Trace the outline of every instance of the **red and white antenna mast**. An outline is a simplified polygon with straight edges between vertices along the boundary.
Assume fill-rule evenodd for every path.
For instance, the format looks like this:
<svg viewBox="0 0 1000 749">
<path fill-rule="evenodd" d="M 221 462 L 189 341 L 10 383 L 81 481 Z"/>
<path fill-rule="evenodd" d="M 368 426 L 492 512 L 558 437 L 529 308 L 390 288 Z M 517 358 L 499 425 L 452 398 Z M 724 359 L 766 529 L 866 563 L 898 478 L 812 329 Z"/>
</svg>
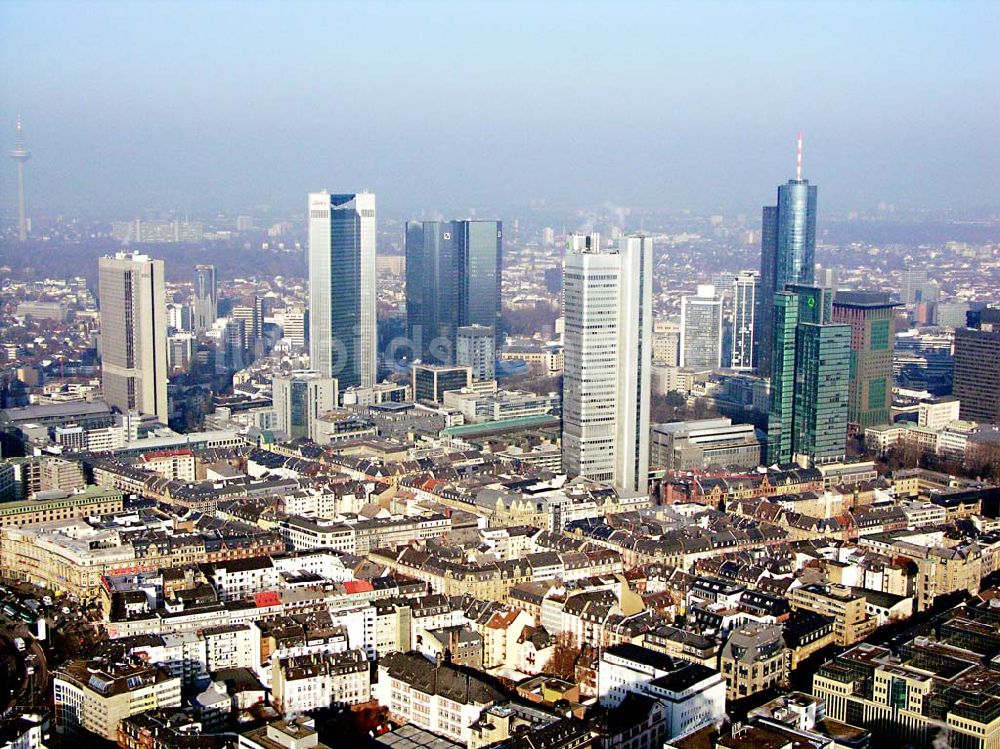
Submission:
<svg viewBox="0 0 1000 749">
<path fill-rule="evenodd" d="M 802 162 L 803 140 L 803 134 L 800 130 L 798 134 L 797 145 L 796 174 L 796 180 L 802 180 Z"/>
</svg>

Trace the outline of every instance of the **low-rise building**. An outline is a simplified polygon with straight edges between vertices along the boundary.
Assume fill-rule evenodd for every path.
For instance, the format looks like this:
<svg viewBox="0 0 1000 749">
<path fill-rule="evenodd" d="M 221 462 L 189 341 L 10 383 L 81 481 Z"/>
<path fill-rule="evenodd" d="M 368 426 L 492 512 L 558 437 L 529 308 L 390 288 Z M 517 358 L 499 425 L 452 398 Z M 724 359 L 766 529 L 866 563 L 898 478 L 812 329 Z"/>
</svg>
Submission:
<svg viewBox="0 0 1000 749">
<path fill-rule="evenodd" d="M 181 690 L 181 679 L 170 675 L 164 668 L 154 665 L 77 660 L 65 665 L 53 674 L 53 687 L 56 727 L 58 733 L 73 734 L 88 731 L 110 741 L 117 741 L 120 719 L 160 708 L 180 706 Z"/>
</svg>

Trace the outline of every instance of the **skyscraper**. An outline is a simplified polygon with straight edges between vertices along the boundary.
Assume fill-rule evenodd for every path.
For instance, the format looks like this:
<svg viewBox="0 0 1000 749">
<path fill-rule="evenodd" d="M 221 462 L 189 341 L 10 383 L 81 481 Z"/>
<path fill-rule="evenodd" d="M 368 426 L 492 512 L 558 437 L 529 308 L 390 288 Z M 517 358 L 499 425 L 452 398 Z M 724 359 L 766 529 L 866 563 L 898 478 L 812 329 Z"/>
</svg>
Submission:
<svg viewBox="0 0 1000 749">
<path fill-rule="evenodd" d="M 953 394 L 960 400 L 960 415 L 962 419 L 989 424 L 1000 424 L 1000 309 L 986 308 L 978 314 L 977 328 L 959 328 L 955 334 L 955 365 Z"/>
<path fill-rule="evenodd" d="M 774 322 L 770 404 L 768 426 L 768 463 L 789 463 L 798 456 L 805 456 L 812 464 L 841 459 L 846 453 L 851 330 L 848 325 L 831 324 L 833 291 L 814 286 L 788 285 L 787 290 L 775 295 L 772 316 Z"/>
<path fill-rule="evenodd" d="M 312 368 L 327 377 L 336 377 L 342 390 L 352 386 L 373 387 L 377 374 L 376 276 L 376 206 L 374 193 L 342 194 L 319 192 L 309 194 L 310 359 Z"/>
<path fill-rule="evenodd" d="M 425 362 L 448 364 L 454 363 L 457 329 L 465 325 L 488 326 L 493 332 L 495 349 L 500 345 L 502 251 L 502 222 L 465 220 L 445 222 L 408 222 L 406 226 L 406 291 L 408 335 L 414 348 L 414 356 Z"/>
<path fill-rule="evenodd" d="M 722 367 L 722 299 L 716 295 L 714 285 L 699 285 L 696 296 L 683 296 L 681 308 L 680 361 L 681 367 L 712 368 Z"/>
<path fill-rule="evenodd" d="M 492 327 L 476 325 L 458 327 L 456 345 L 456 364 L 471 367 L 473 378 L 478 381 L 489 381 L 495 378 L 495 339 Z"/>
<path fill-rule="evenodd" d="M 113 257 L 107 256 L 99 259 L 99 287 L 101 322 L 102 380 L 104 397 L 108 404 L 124 413 L 134 411 L 155 416 L 164 424 L 168 419 L 167 386 L 167 321 L 163 262 L 136 253 L 120 252 Z"/>
<path fill-rule="evenodd" d="M 817 188 L 801 177 L 801 138 L 800 134 L 796 178 L 778 187 L 777 205 L 764 207 L 762 219 L 761 266 L 760 292 L 758 298 L 756 343 L 758 347 L 756 365 L 761 372 L 768 373 L 771 368 L 771 353 L 773 342 L 773 326 L 774 296 L 789 284 L 803 284 L 810 285 L 814 283 Z"/>
<path fill-rule="evenodd" d="M 733 326 L 732 355 L 730 365 L 733 369 L 750 370 L 754 368 L 754 346 L 756 300 L 759 283 L 759 274 L 753 271 L 743 271 L 734 279 L 732 292 Z"/>
<path fill-rule="evenodd" d="M 841 460 L 845 457 L 848 422 L 850 342 L 851 336 L 850 326 L 845 325 L 806 323 L 800 322 L 796 337 L 795 422 L 793 426 L 794 455 L 806 455 L 812 464 Z"/>
<path fill-rule="evenodd" d="M 838 291 L 833 302 L 833 322 L 849 325 L 851 329 L 849 424 L 861 429 L 890 422 L 893 354 L 893 323 L 896 304 L 890 301 L 888 294 L 847 291 Z"/>
<path fill-rule="evenodd" d="M 652 240 L 644 236 L 622 237 L 616 250 L 601 250 L 596 238 L 586 237 L 576 244 L 569 242 L 564 274 L 565 326 L 565 363 L 563 393 L 563 435 L 564 469 L 569 475 L 609 482 L 622 489 L 647 491 L 649 442 L 649 410 L 652 340 Z"/>
<path fill-rule="evenodd" d="M 209 329 L 218 317 L 217 302 L 216 270 L 214 265 L 196 265 L 193 284 L 194 290 L 193 305 L 194 331 L 200 333 Z"/>
<path fill-rule="evenodd" d="M 793 436 L 796 334 L 798 326 L 798 299 L 794 293 L 782 291 L 776 294 L 773 301 L 773 329 L 772 366 L 770 376 L 770 401 L 768 419 L 767 461 L 771 464 L 789 463 L 793 454 Z"/>
<path fill-rule="evenodd" d="M 17 165 L 18 205 L 18 221 L 19 241 L 24 242 L 27 238 L 27 224 L 24 188 L 24 165 L 31 155 L 24 145 L 21 120 L 18 115 L 16 126 L 17 131 L 15 148 L 9 152 L 9 157 L 13 159 Z"/>
<path fill-rule="evenodd" d="M 903 304 L 912 305 L 923 303 L 936 303 L 940 295 L 940 290 L 936 283 L 930 279 L 927 269 L 917 269 L 909 268 L 902 271 L 900 295 Z"/>
</svg>

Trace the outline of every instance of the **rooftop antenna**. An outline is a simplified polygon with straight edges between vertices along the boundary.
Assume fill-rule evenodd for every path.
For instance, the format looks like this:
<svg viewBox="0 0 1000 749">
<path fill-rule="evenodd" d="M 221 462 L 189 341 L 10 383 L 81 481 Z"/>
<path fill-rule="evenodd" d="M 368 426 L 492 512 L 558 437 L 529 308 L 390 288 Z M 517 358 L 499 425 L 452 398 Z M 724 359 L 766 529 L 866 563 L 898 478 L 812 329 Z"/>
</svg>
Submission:
<svg viewBox="0 0 1000 749">
<path fill-rule="evenodd" d="M 800 130 L 798 134 L 797 145 L 796 176 L 796 180 L 799 181 L 802 179 L 802 161 L 803 139 L 803 134 Z"/>
</svg>

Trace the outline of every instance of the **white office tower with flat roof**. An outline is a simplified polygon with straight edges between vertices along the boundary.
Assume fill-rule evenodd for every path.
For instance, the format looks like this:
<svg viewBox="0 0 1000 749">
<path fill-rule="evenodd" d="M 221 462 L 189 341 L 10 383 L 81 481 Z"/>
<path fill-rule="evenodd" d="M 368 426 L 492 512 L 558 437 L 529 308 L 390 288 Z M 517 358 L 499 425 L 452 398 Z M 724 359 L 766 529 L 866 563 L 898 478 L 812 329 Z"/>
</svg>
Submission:
<svg viewBox="0 0 1000 749">
<path fill-rule="evenodd" d="M 715 287 L 711 285 L 698 285 L 697 296 L 686 296 L 682 297 L 681 314 L 680 367 L 699 368 L 721 368 L 722 348 L 722 299 L 715 294 Z"/>
<path fill-rule="evenodd" d="M 167 384 L 167 317 L 163 262 L 138 253 L 120 252 L 113 256 L 105 256 L 99 260 L 99 282 L 103 394 L 107 403 L 124 414 L 133 411 L 155 416 L 165 425 L 168 420 Z"/>
<path fill-rule="evenodd" d="M 338 384 L 337 379 L 326 377 L 315 371 L 299 370 L 288 374 L 276 375 L 272 378 L 272 400 L 278 428 L 284 432 L 289 439 L 305 438 L 315 440 L 315 425 L 318 418 L 338 407 Z"/>
<path fill-rule="evenodd" d="M 308 228 L 310 301 L 310 356 L 312 369 L 327 377 L 337 378 L 340 388 L 359 387 L 371 388 L 375 384 L 377 364 L 376 289 L 376 206 L 374 193 L 340 194 L 318 192 L 309 194 L 309 221 Z"/>
<path fill-rule="evenodd" d="M 759 274 L 754 271 L 742 271 L 735 278 L 732 286 L 733 334 L 730 368 L 746 371 L 754 368 L 754 318 L 757 290 L 759 286 Z"/>
<path fill-rule="evenodd" d="M 630 236 L 620 239 L 617 249 L 601 250 L 595 234 L 567 244 L 564 269 L 565 331 L 563 401 L 563 468 L 567 474 L 610 483 L 621 489 L 647 492 L 649 443 L 649 412 L 652 347 L 652 241 L 648 237 Z"/>
</svg>

